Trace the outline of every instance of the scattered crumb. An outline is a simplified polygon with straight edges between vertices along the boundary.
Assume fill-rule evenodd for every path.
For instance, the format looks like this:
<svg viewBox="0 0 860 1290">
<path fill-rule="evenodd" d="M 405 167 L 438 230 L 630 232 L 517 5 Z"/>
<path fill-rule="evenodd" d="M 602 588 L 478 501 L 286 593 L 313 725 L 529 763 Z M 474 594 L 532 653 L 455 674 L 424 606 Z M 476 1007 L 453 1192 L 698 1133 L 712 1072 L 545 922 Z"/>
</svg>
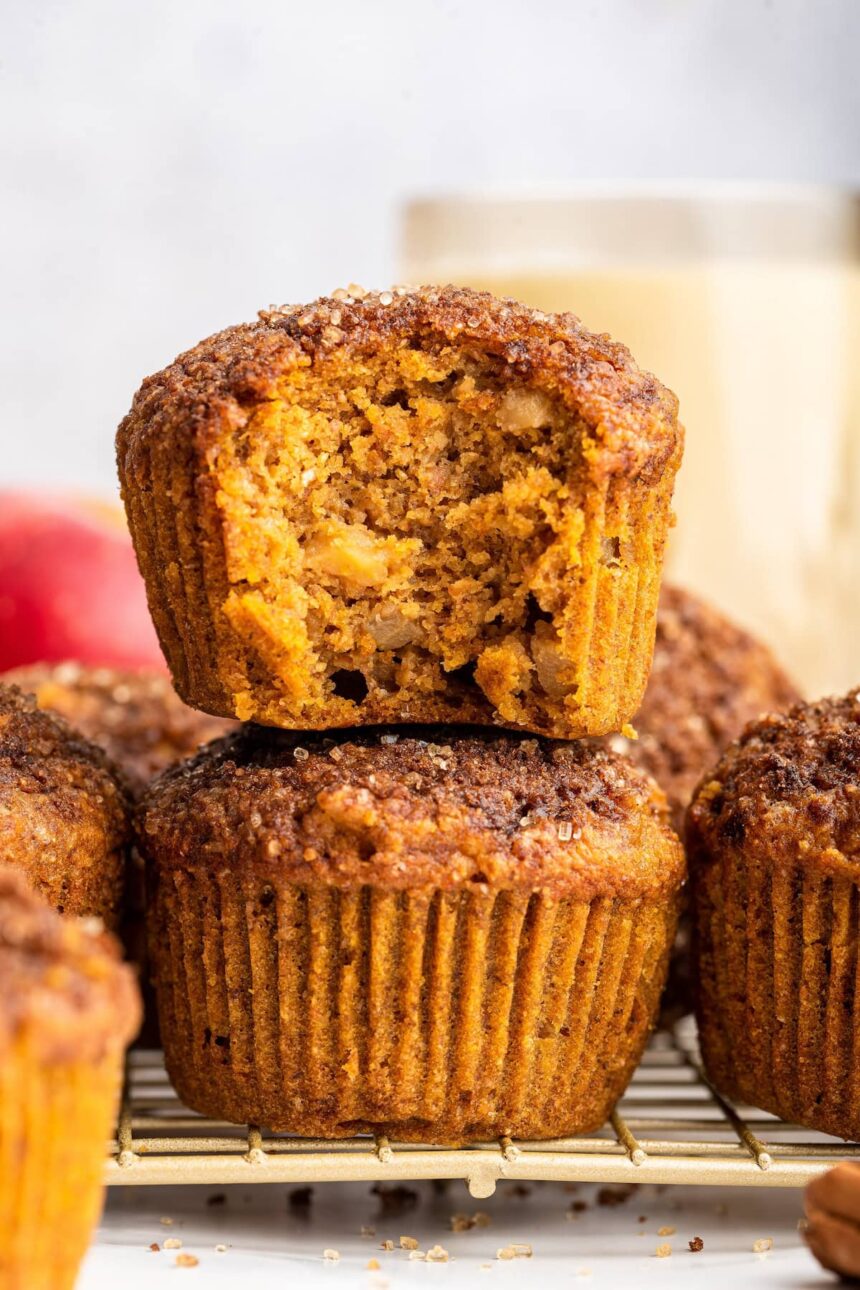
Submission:
<svg viewBox="0 0 860 1290">
<path fill-rule="evenodd" d="M 323 1252 L 323 1259 L 327 1261 L 337 1262 L 341 1258 L 339 1251 L 327 1247 Z"/>
<path fill-rule="evenodd" d="M 379 1262 L 376 1258 L 372 1258 L 368 1260 L 366 1265 L 366 1269 L 370 1271 L 374 1271 L 379 1270 L 381 1266 Z"/>
<path fill-rule="evenodd" d="M 672 1253 L 672 1246 L 668 1243 L 663 1243 L 656 1248 L 655 1255 L 659 1258 L 669 1257 Z"/>
<path fill-rule="evenodd" d="M 428 1262 L 448 1262 L 450 1257 L 449 1252 L 440 1245 L 436 1244 L 427 1251 L 426 1258 Z"/>
<path fill-rule="evenodd" d="M 149 1245 L 149 1250 L 152 1252 L 159 1252 L 161 1248 L 158 1243 L 154 1242 Z"/>
<path fill-rule="evenodd" d="M 518 1258 L 531 1258 L 533 1253 L 531 1245 L 513 1243 L 497 1250 L 496 1257 L 499 1260 L 510 1260 Z"/>
<path fill-rule="evenodd" d="M 671 1236 L 676 1234 L 676 1227 L 668 1225 L 659 1227 L 657 1234 L 662 1237 Z"/>
<path fill-rule="evenodd" d="M 701 1251 L 704 1247 L 704 1243 L 701 1237 L 695 1236 L 688 1242 L 690 1251 L 695 1253 Z"/>
<path fill-rule="evenodd" d="M 470 1215 L 462 1213 L 455 1214 L 450 1217 L 451 1231 L 456 1232 L 462 1232 L 478 1228 L 484 1228 L 490 1225 L 491 1220 L 489 1215 L 481 1211 L 477 1211 Z"/>
<path fill-rule="evenodd" d="M 614 1207 L 625 1203 L 634 1193 L 636 1189 L 636 1184 L 626 1184 L 624 1185 L 601 1187 L 597 1193 L 596 1201 L 599 1206 L 608 1207 Z"/>
<path fill-rule="evenodd" d="M 177 1255 L 174 1266 L 191 1268 L 199 1265 L 199 1259 L 195 1256 L 189 1253 L 184 1252 Z"/>
<path fill-rule="evenodd" d="M 213 1194 L 207 1197 L 206 1204 L 208 1206 L 219 1206 L 226 1203 L 226 1194 L 222 1192 Z"/>
<path fill-rule="evenodd" d="M 169 1238 L 164 1241 L 163 1246 L 164 1250 L 177 1250 L 182 1248 L 182 1241 L 177 1238 Z"/>
<path fill-rule="evenodd" d="M 291 1190 L 288 1196 L 288 1203 L 290 1208 L 294 1210 L 301 1211 L 307 1210 L 312 1205 L 313 1191 L 313 1187 L 307 1186 Z"/>
<path fill-rule="evenodd" d="M 371 1187 L 371 1193 L 377 1196 L 380 1204 L 380 1208 L 385 1215 L 395 1215 L 406 1211 L 416 1206 L 419 1198 L 417 1192 L 413 1189 L 399 1184 L 393 1185 L 378 1183 Z"/>
<path fill-rule="evenodd" d="M 755 1254 L 765 1254 L 770 1252 L 773 1248 L 774 1243 L 772 1238 L 760 1238 L 754 1241 L 752 1249 Z"/>
<path fill-rule="evenodd" d="M 360 1235 L 363 1237 L 374 1237 L 376 1234 L 376 1230 L 374 1226 L 362 1225 L 360 1229 Z"/>
<path fill-rule="evenodd" d="M 161 1225 L 168 1226 L 172 1226 L 174 1223 L 174 1219 L 170 1217 L 162 1217 L 160 1220 Z"/>
<path fill-rule="evenodd" d="M 393 1240 L 389 1239 L 386 1239 L 381 1242 L 380 1247 L 383 1250 L 389 1252 L 394 1250 L 395 1246 Z"/>
<path fill-rule="evenodd" d="M 485 1263 L 480 1266 L 480 1270 L 485 1271 L 491 1271 L 493 1266 L 493 1265 L 489 1263 Z"/>
<path fill-rule="evenodd" d="M 408 1258 L 411 1261 L 426 1261 L 427 1256 L 425 1252 L 419 1249 L 409 1249 Z"/>
<path fill-rule="evenodd" d="M 510 1189 L 511 1194 L 518 1197 L 523 1198 L 529 1197 L 532 1193 L 532 1189 L 529 1185 L 522 1183 L 515 1183 Z"/>
<path fill-rule="evenodd" d="M 643 1215 L 640 1215 L 637 1220 L 639 1223 L 643 1223 L 647 1222 L 647 1216 Z"/>
<path fill-rule="evenodd" d="M 225 1244 L 217 1244 L 214 1248 L 216 1253 L 221 1254 L 226 1253 L 229 1247 Z"/>
<path fill-rule="evenodd" d="M 573 1182 L 566 1182 L 562 1184 L 562 1190 L 568 1193 L 577 1193 L 580 1189 L 580 1184 Z"/>
<path fill-rule="evenodd" d="M 584 1212 L 589 1208 L 588 1203 L 582 1200 L 578 1200 L 571 1203 L 567 1211 L 568 1218 L 574 1217 Z"/>
<path fill-rule="evenodd" d="M 400 1248 L 407 1250 L 416 1250 L 418 1247 L 418 1241 L 414 1237 L 401 1235 L 399 1239 Z"/>
</svg>

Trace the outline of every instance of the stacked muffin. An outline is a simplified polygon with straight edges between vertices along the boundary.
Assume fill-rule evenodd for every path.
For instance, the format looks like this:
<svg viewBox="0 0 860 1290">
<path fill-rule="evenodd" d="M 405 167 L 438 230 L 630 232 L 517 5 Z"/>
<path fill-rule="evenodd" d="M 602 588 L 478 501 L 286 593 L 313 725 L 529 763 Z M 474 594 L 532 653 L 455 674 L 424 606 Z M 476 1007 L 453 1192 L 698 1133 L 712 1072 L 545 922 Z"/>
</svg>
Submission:
<svg viewBox="0 0 860 1290">
<path fill-rule="evenodd" d="M 119 476 L 151 608 L 180 695 L 202 710 L 252 723 L 158 778 L 142 799 L 137 830 L 151 876 L 151 942 L 168 1070 L 184 1100 L 211 1116 L 330 1137 L 371 1129 L 409 1140 L 464 1141 L 505 1134 L 549 1137 L 598 1128 L 627 1083 L 653 1024 L 677 918 L 685 861 L 661 791 L 626 759 L 578 740 L 620 730 L 638 708 L 649 670 L 672 487 L 682 448 L 674 398 L 607 338 L 589 335 L 573 316 L 548 316 L 472 291 L 429 288 L 369 295 L 356 289 L 216 335 L 144 384 L 118 434 Z"/>
</svg>

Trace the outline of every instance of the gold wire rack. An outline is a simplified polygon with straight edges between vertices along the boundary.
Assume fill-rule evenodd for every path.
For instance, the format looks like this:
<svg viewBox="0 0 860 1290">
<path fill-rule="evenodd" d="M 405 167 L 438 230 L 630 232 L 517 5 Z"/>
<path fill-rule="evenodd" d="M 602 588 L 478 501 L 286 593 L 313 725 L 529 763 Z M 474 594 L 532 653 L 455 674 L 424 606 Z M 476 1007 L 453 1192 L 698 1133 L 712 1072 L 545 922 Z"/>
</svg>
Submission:
<svg viewBox="0 0 860 1290">
<path fill-rule="evenodd" d="M 860 1147 L 790 1125 L 760 1111 L 733 1107 L 708 1084 L 699 1065 L 693 1026 L 685 1022 L 673 1033 L 656 1033 L 625 1095 L 608 1123 L 597 1135 L 538 1142 L 504 1139 L 457 1149 L 400 1143 L 379 1136 L 328 1140 L 266 1134 L 255 1126 L 241 1127 L 200 1117 L 183 1106 L 169 1084 L 160 1051 L 137 1050 L 130 1054 L 126 1088 L 106 1167 L 108 1185 L 302 1183 L 333 1181 L 395 1182 L 428 1179 L 463 1179 L 475 1198 L 491 1196 L 499 1180 L 797 1187 L 841 1159 L 860 1156 Z"/>
</svg>

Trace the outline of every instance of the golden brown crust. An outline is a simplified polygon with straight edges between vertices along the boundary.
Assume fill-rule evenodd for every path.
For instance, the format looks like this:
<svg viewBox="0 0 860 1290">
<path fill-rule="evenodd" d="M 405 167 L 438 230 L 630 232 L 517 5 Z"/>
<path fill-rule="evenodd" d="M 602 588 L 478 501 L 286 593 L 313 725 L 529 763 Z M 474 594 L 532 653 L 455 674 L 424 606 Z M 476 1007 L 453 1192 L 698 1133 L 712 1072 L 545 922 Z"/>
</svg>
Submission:
<svg viewBox="0 0 860 1290">
<path fill-rule="evenodd" d="M 0 864 L 13 864 L 21 868 L 38 891 L 61 913 L 100 916 L 110 927 L 117 924 L 123 891 L 125 846 L 130 837 L 128 797 L 112 764 L 102 750 L 76 734 L 61 718 L 38 708 L 33 697 L 24 695 L 17 687 L 0 684 Z"/>
<path fill-rule="evenodd" d="M 843 697 L 797 706 L 784 716 L 769 716 L 749 725 L 698 788 L 687 817 L 687 842 L 691 871 L 697 1013 L 704 1061 L 714 1085 L 733 1098 L 762 1107 L 790 1121 L 855 1140 L 860 1134 L 860 1069 L 857 1064 L 856 985 L 860 971 L 856 930 L 860 905 L 860 690 Z"/>
<path fill-rule="evenodd" d="M 569 739 L 619 728 L 639 704 L 646 680 L 672 488 L 683 445 L 674 396 L 636 367 L 623 347 L 587 333 L 571 315 L 548 316 L 484 294 L 448 287 L 324 299 L 311 306 L 275 311 L 209 339 L 143 384 L 117 434 L 118 472 L 155 623 L 180 695 L 206 711 L 293 729 L 320 729 L 405 721 L 491 723 Z"/>
<path fill-rule="evenodd" d="M 416 289 L 321 298 L 309 305 L 262 311 L 258 322 L 225 329 L 179 357 L 172 366 L 144 381 L 117 435 L 121 469 L 132 470 L 142 440 L 160 435 L 166 424 L 182 423 L 203 457 L 220 435 L 244 421 L 243 408 L 266 399 L 287 372 L 343 346 L 365 354 L 387 341 L 416 336 L 448 343 L 464 343 L 499 359 L 526 380 L 539 376 L 590 428 L 594 439 L 593 458 L 604 472 L 637 477 L 643 472 L 659 474 L 678 448 L 677 399 L 651 375 L 639 370 L 625 346 L 587 331 L 575 314 L 544 314 L 515 301 L 464 288 L 427 286 Z"/>
<path fill-rule="evenodd" d="M 138 825 L 141 847 L 159 869 L 199 871 L 232 864 L 281 881 L 404 889 L 429 886 L 448 890 L 476 882 L 497 889 L 541 890 L 589 900 L 597 896 L 653 897 L 674 893 L 684 878 L 683 852 L 666 818 L 665 800 L 652 781 L 621 758 L 582 746 L 453 729 L 351 732 L 336 739 L 283 733 L 251 725 L 156 779 L 144 799 Z"/>
<path fill-rule="evenodd" d="M 784 715 L 770 715 L 750 724 L 701 783 L 688 815 L 688 832 L 700 863 L 715 863 L 723 850 L 742 850 L 771 869 L 798 861 L 823 873 L 855 876 L 860 847 L 860 689 L 843 697 L 796 705 Z"/>
<path fill-rule="evenodd" d="M 783 712 L 802 698 L 769 649 L 697 596 L 682 588 L 665 584 L 661 589 L 653 664 L 643 702 L 632 723 L 638 736 L 635 741 L 617 733 L 604 741 L 617 752 L 627 756 L 654 777 L 667 794 L 676 828 L 682 830 L 684 813 L 697 782 L 748 722 L 768 712 Z"/>
<path fill-rule="evenodd" d="M 34 694 L 40 708 L 55 710 L 86 737 L 102 747 L 123 772 L 136 797 L 153 777 L 175 761 L 192 755 L 204 744 L 229 732 L 234 723 L 194 710 L 182 702 L 165 674 L 153 671 L 132 671 L 90 667 L 71 661 L 54 664 L 40 663 L 14 669 L 1 676 L 0 681 Z"/>
<path fill-rule="evenodd" d="M 33 892 L 22 873 L 9 866 L 0 867 L 0 1003 L 0 1054 L 27 1029 L 27 1047 L 47 1063 L 98 1061 L 109 1051 L 119 1052 L 134 1037 L 140 1020 L 139 995 L 132 971 L 120 961 L 119 944 L 105 932 L 99 920 L 62 918 Z"/>
</svg>

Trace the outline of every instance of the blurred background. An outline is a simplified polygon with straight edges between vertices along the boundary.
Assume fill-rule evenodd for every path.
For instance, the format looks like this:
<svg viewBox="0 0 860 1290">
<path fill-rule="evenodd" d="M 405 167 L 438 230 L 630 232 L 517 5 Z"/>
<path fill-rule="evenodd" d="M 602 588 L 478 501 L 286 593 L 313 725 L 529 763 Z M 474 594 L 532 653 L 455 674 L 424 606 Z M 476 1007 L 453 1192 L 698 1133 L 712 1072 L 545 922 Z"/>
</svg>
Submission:
<svg viewBox="0 0 860 1290">
<path fill-rule="evenodd" d="M 0 19 L 0 129 L 4 160 L 0 405 L 2 484 L 114 495 L 113 432 L 142 377 L 197 340 L 272 303 L 307 299 L 354 280 L 368 286 L 443 276 L 509 290 L 543 307 L 570 307 L 595 329 L 608 328 L 679 392 L 690 443 L 679 490 L 672 570 L 768 636 L 814 689 L 849 684 L 860 623 L 860 403 L 856 357 L 860 340 L 856 190 L 860 184 L 860 6 L 853 0 L 532 0 L 426 0 L 420 7 L 391 0 L 325 0 L 299 5 L 279 0 L 154 0 L 135 6 L 97 0 L 4 5 Z"/>
</svg>

